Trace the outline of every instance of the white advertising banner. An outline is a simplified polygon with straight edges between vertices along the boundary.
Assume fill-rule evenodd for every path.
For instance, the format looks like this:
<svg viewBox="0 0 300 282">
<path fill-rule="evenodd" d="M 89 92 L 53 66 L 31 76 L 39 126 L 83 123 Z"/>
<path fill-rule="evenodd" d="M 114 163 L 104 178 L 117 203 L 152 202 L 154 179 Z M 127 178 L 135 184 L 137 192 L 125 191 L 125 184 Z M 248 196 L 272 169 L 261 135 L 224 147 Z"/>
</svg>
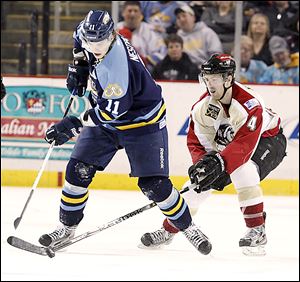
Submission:
<svg viewBox="0 0 300 282">
<path fill-rule="evenodd" d="M 69 99 L 69 94 L 65 86 L 65 79 L 53 78 L 27 78 L 5 77 L 4 81 L 8 94 L 1 102 L 1 161 L 2 169 L 39 169 L 49 146 L 43 139 L 43 133 L 45 128 L 62 117 Z M 170 176 L 186 176 L 188 168 L 191 164 L 191 159 L 186 144 L 186 135 L 190 110 L 193 105 L 205 91 L 205 86 L 198 83 L 168 82 L 159 82 L 163 89 L 163 94 L 167 107 L 167 121 L 169 136 L 169 150 Z M 288 139 L 288 154 L 281 165 L 272 173 L 267 178 L 299 180 L 299 86 L 261 85 L 248 85 L 261 95 L 265 101 L 266 105 L 281 116 L 284 132 Z M 55 149 L 46 169 L 50 171 L 64 171 L 69 156 L 74 143 L 71 142 Z M 106 169 L 106 173 L 123 173 L 128 174 L 130 170 L 127 157 L 122 149 L 115 157 Z M 88 107 L 88 102 L 85 98 L 77 98 L 69 114 L 78 115 Z"/>
</svg>

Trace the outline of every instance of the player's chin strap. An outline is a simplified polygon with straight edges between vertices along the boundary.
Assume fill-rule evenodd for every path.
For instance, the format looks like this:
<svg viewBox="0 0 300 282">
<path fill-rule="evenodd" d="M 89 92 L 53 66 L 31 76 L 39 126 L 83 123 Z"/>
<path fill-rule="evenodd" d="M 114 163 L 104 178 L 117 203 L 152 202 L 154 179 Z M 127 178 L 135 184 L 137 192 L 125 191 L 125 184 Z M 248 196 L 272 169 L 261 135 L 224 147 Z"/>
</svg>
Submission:
<svg viewBox="0 0 300 282">
<path fill-rule="evenodd" d="M 224 97 L 225 95 L 228 90 L 228 89 L 232 87 L 234 82 L 234 77 L 232 77 L 232 80 L 230 86 L 226 88 L 225 85 L 226 82 L 224 82 L 223 87 L 224 91 L 223 94 L 220 99 L 217 100 L 221 101 Z"/>
<path fill-rule="evenodd" d="M 220 99 L 217 100 L 221 101 L 223 99 L 228 89 L 232 87 L 232 85 L 226 88 L 225 86 L 225 82 L 223 85 L 223 87 L 224 91 L 223 94 Z"/>
<path fill-rule="evenodd" d="M 217 100 L 221 101 L 223 99 L 228 90 L 228 89 L 232 87 L 234 82 L 234 75 L 233 74 L 229 74 L 232 75 L 232 80 L 230 86 L 226 88 L 225 85 L 226 82 L 224 82 L 223 87 L 224 91 L 223 94 L 220 99 Z M 228 79 L 228 74 L 227 77 Z"/>
</svg>

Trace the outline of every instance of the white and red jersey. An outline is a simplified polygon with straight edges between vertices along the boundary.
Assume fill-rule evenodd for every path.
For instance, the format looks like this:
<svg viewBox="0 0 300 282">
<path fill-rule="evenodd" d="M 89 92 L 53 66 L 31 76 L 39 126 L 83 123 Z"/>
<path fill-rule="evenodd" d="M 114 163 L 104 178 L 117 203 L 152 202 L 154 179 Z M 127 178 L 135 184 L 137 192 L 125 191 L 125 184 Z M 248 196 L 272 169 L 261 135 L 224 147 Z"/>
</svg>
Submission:
<svg viewBox="0 0 300 282">
<path fill-rule="evenodd" d="M 235 82 L 232 88 L 232 99 L 230 105 L 225 105 L 214 99 L 207 92 L 192 106 L 191 118 L 187 138 L 187 144 L 194 164 L 207 152 L 213 150 L 218 151 L 214 138 L 218 129 L 221 124 L 230 124 L 234 131 L 234 138 L 220 153 L 224 160 L 227 173 L 231 174 L 234 171 L 249 160 L 255 151 L 257 145 L 261 137 L 268 137 L 276 135 L 279 131 L 280 119 L 278 115 L 265 107 L 263 100 L 249 88 L 244 86 L 239 83 Z"/>
</svg>

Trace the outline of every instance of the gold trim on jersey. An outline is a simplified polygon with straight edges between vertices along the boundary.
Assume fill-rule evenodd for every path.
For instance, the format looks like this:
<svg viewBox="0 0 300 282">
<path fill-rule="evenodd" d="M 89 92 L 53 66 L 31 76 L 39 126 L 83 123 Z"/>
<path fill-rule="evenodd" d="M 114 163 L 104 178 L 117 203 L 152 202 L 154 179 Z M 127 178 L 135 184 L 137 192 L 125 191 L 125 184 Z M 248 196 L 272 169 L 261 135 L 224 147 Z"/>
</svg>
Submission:
<svg viewBox="0 0 300 282">
<path fill-rule="evenodd" d="M 112 118 L 103 111 L 99 111 L 102 117 L 108 121 L 114 120 Z"/>
<path fill-rule="evenodd" d="M 166 108 L 165 104 L 163 104 L 158 113 L 156 117 L 151 120 L 147 122 L 142 122 L 128 125 L 116 126 L 114 127 L 121 130 L 124 130 L 136 128 L 152 124 L 156 122 L 160 119 Z"/>
</svg>

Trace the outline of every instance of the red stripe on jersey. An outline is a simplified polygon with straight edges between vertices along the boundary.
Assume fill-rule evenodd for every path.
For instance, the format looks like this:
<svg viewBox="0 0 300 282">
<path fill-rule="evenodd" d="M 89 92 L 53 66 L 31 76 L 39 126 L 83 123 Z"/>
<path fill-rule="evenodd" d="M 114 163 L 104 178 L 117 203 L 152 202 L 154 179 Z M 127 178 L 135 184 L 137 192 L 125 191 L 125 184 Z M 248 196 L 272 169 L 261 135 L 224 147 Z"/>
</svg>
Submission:
<svg viewBox="0 0 300 282">
<path fill-rule="evenodd" d="M 267 130 L 268 131 L 262 132 L 264 133 L 260 136 L 265 137 L 270 137 L 274 136 L 278 134 L 280 129 L 281 120 L 279 117 L 277 125 L 275 128 Z"/>
<path fill-rule="evenodd" d="M 197 137 L 194 132 L 194 123 L 191 118 L 189 128 L 187 135 L 187 144 L 189 151 L 190 152 L 193 164 L 194 164 L 200 160 L 201 158 L 206 152 L 204 148 L 200 143 Z M 198 104 L 202 99 L 203 99 L 208 96 L 209 96 L 209 93 L 207 92 L 206 91 L 192 107 L 192 111 L 197 103 Z"/>
<path fill-rule="evenodd" d="M 248 115 L 246 121 L 243 126 L 239 129 L 231 143 L 227 145 L 225 149 L 220 153 L 225 161 L 226 171 L 230 174 L 239 167 L 248 161 L 251 157 L 258 142 L 260 138 L 263 119 L 262 115 L 263 111 L 262 106 L 258 104 L 249 110 L 249 108 L 243 104 L 255 97 L 237 85 L 235 83 L 233 86 L 233 96 L 232 98 L 239 102 L 239 103 L 246 111 Z"/>
<path fill-rule="evenodd" d="M 195 163 L 199 161 L 200 159 L 206 152 L 204 148 L 200 143 L 197 137 L 194 132 L 194 123 L 191 119 L 187 136 L 187 145 L 192 158 L 193 163 Z"/>
</svg>

